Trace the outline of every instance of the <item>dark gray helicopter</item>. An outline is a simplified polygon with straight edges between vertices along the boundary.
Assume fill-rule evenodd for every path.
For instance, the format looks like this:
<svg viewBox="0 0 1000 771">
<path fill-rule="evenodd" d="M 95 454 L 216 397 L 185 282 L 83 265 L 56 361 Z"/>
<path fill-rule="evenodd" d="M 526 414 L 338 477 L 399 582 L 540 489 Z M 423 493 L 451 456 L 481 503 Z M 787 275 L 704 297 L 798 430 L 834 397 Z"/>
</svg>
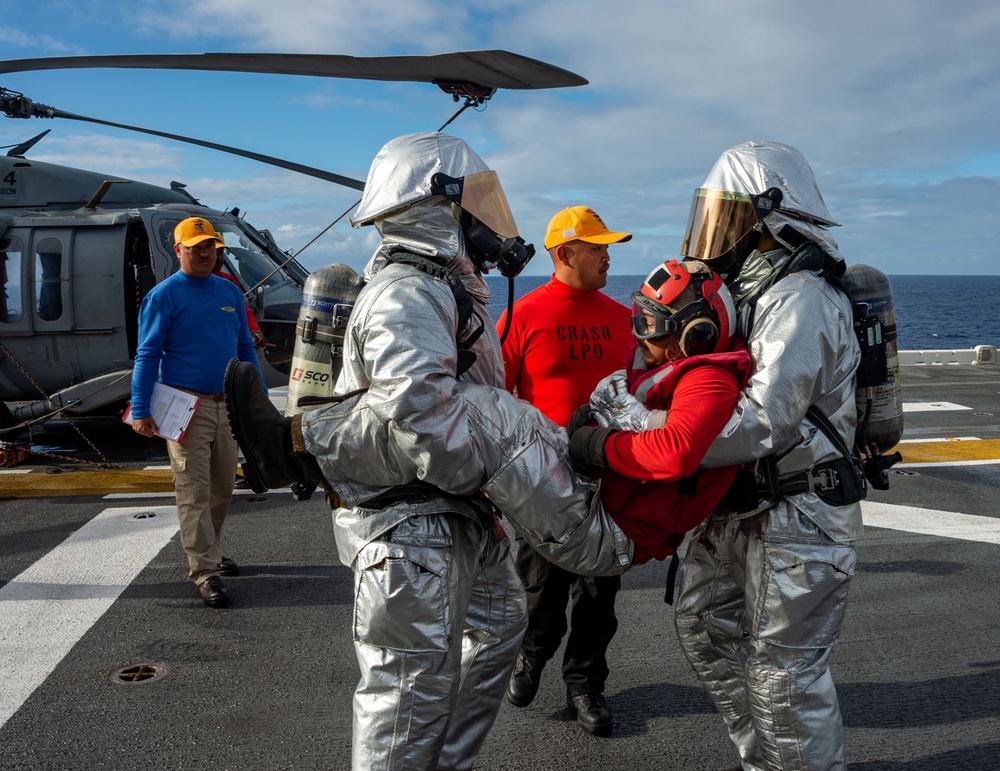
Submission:
<svg viewBox="0 0 1000 771">
<path fill-rule="evenodd" d="M 177 182 L 166 188 L 26 158 L 26 154 L 48 131 L 13 148 L 0 161 L 0 433 L 57 414 L 114 414 L 129 397 L 140 302 L 151 287 L 179 269 L 172 245 L 172 231 L 178 221 L 195 214 L 210 220 L 227 241 L 227 270 L 238 277 L 266 336 L 275 346 L 262 364 L 269 379 L 283 384 L 294 343 L 294 328 L 308 271 L 280 249 L 268 232 L 255 229 L 234 210 L 223 212 L 204 207 Z M 427 56 L 373 57 L 278 54 L 184 54 L 57 57 L 0 61 L 0 73 L 79 68 L 125 68 L 230 71 L 435 83 L 466 108 L 484 103 L 500 88 L 535 89 L 585 85 L 588 81 L 566 70 L 506 51 L 476 51 Z M 261 154 L 191 138 L 74 114 L 38 103 L 17 92 L 0 87 L 0 111 L 13 118 L 63 118 L 131 130 L 220 150 L 363 191 L 363 181 Z"/>
</svg>

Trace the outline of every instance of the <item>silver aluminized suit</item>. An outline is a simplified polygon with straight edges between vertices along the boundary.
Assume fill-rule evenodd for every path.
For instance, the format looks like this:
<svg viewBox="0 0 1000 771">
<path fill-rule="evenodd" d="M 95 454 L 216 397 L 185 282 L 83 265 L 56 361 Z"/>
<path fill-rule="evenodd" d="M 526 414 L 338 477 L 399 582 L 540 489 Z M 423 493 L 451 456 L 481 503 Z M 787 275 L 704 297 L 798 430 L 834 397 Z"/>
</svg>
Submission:
<svg viewBox="0 0 1000 771">
<path fill-rule="evenodd" d="M 339 556 L 355 573 L 354 640 L 362 676 L 354 697 L 353 760 L 354 769 L 470 769 L 499 708 L 526 623 L 524 590 L 510 558 L 509 542 L 482 501 L 481 491 L 491 492 L 510 520 L 584 572 L 622 573 L 631 563 L 632 545 L 598 505 L 595 487 L 576 477 L 558 442 L 558 427 L 505 392 L 499 341 L 487 309 L 489 291 L 466 254 L 463 236 L 450 204 L 441 197 L 420 197 L 421 160 L 434 155 L 432 167 L 456 177 L 486 170 L 485 164 L 460 140 L 437 133 L 393 139 L 374 161 L 358 217 L 365 211 L 381 232 L 383 243 L 365 270 L 366 285 L 356 300 L 346 333 L 343 368 L 335 394 L 362 393 L 302 417 L 303 442 L 346 505 L 333 513 Z M 396 250 L 423 256 L 448 269 L 472 295 L 483 330 L 471 347 L 477 358 L 469 370 L 457 378 L 458 339 L 469 337 L 477 317 L 457 336 L 458 314 L 454 292 L 444 280 L 390 258 Z M 549 509 L 526 507 L 519 522 L 512 510 L 535 482 L 546 484 L 552 496 L 567 498 L 567 517 L 554 523 Z M 368 199 L 389 191 L 409 207 L 371 215 L 379 207 Z M 400 181 L 400 168 L 417 180 Z M 419 480 L 425 488 L 403 487 Z M 405 155 L 423 153 L 414 163 Z"/>
<path fill-rule="evenodd" d="M 725 721 L 745 769 L 847 769 L 839 704 L 827 662 L 844 619 L 849 584 L 855 568 L 854 541 L 862 535 L 861 503 L 833 507 L 809 492 L 763 500 L 754 511 L 737 513 L 722 505 L 694 535 L 680 570 L 675 622 L 682 649 Z M 805 469 L 840 456 L 831 443 L 804 415 L 808 407 L 816 404 L 850 446 L 855 432 L 855 373 L 860 357 L 849 300 L 813 269 L 789 274 L 762 292 L 769 275 L 791 259 L 789 247 L 763 253 L 752 252 L 731 288 L 755 368 L 730 420 L 705 457 L 705 466 L 722 466 L 777 456 L 780 476 Z M 732 179 L 733 170 L 766 176 L 767 170 L 753 169 L 761 154 L 792 148 L 748 142 L 721 158 L 704 187 L 739 191 L 746 190 Z M 795 169 L 775 169 L 791 202 L 809 201 L 814 219 L 831 223 L 807 165 L 807 179 Z M 763 222 L 780 243 L 781 228 L 786 225 L 836 259 L 842 259 L 823 228 L 780 212 Z M 756 193 L 772 185 L 758 180 Z"/>
</svg>

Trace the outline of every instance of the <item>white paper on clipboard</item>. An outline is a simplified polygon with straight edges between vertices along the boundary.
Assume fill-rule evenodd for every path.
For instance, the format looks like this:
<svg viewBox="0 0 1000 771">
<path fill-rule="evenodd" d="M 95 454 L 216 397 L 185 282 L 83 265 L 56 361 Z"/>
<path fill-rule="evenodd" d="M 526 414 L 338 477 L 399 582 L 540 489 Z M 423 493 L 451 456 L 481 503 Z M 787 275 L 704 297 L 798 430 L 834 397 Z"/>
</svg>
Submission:
<svg viewBox="0 0 1000 771">
<path fill-rule="evenodd" d="M 156 382 L 153 386 L 150 401 L 150 413 L 158 428 L 157 435 L 166 439 L 179 442 L 183 437 L 189 423 L 199 403 L 199 397 L 181 390 Z M 123 416 L 123 422 L 128 423 L 132 421 L 130 404 Z"/>
</svg>

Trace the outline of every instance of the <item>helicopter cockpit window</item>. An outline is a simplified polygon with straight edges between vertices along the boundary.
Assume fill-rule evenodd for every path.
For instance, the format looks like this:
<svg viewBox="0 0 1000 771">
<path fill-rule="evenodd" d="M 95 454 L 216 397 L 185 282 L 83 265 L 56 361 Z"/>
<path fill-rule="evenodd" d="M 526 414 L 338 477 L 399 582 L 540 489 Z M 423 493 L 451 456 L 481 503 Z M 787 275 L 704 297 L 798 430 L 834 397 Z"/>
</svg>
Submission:
<svg viewBox="0 0 1000 771">
<path fill-rule="evenodd" d="M 225 269 L 238 279 L 252 308 L 266 318 L 276 318 L 278 314 L 288 312 L 293 320 L 297 315 L 301 300 L 301 291 L 308 273 L 271 241 L 257 233 L 249 223 L 231 216 L 208 217 L 225 244 Z M 143 209 L 143 219 L 150 234 L 154 257 L 165 269 L 158 281 L 179 269 L 173 246 L 173 231 L 177 223 L 190 214 L 187 209 Z"/>
<path fill-rule="evenodd" d="M 22 272 L 22 246 L 20 241 L 15 238 L 0 239 L 0 323 L 12 324 L 21 321 L 23 309 L 21 276 Z"/>
<path fill-rule="evenodd" d="M 37 304 L 37 316 L 44 321 L 54 321 L 59 319 L 63 312 L 62 285 L 62 244 L 54 238 L 44 238 L 36 246 L 35 281 Z"/>
<path fill-rule="evenodd" d="M 244 233 L 226 229 L 224 224 L 216 225 L 218 234 L 225 240 L 227 249 L 227 263 L 234 268 L 234 273 L 247 288 L 258 286 L 271 287 L 286 279 L 281 271 L 276 271 L 276 264 L 256 246 Z"/>
</svg>

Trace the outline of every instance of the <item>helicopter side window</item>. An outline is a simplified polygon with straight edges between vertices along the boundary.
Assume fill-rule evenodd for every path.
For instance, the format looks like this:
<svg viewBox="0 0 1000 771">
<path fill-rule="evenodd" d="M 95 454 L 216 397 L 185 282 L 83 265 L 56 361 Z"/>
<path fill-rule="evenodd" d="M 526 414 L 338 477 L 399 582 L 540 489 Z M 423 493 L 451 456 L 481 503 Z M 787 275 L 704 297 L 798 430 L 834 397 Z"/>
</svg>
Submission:
<svg viewBox="0 0 1000 771">
<path fill-rule="evenodd" d="M 35 279 L 38 317 L 44 321 L 54 321 L 60 318 L 63 312 L 62 287 L 62 245 L 58 240 L 51 238 L 46 238 L 39 243 L 36 249 L 36 262 Z"/>
<path fill-rule="evenodd" d="M 240 276 L 247 285 L 252 287 L 264 280 L 266 286 L 275 283 L 283 278 L 280 273 L 275 273 L 275 265 L 268 260 L 264 255 L 243 247 L 230 247 L 229 252 L 236 260 Z"/>
<path fill-rule="evenodd" d="M 0 240 L 0 323 L 14 324 L 20 321 L 22 317 L 22 295 L 21 280 L 22 246 L 19 240 L 14 238 Z"/>
</svg>

